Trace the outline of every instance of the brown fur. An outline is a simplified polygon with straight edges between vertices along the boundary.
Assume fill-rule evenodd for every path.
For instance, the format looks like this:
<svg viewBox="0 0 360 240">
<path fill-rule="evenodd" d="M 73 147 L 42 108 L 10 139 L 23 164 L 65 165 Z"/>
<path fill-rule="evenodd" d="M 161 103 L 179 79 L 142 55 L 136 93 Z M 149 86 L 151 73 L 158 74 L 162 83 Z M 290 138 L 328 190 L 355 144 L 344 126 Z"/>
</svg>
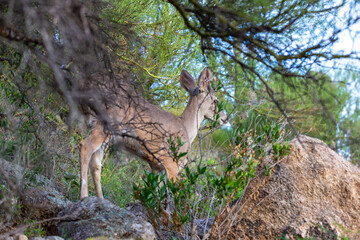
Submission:
<svg viewBox="0 0 360 240">
<path fill-rule="evenodd" d="M 113 140 L 122 146 L 128 151 L 146 160 L 154 171 L 166 171 L 168 178 L 175 179 L 179 171 L 179 163 L 175 161 L 169 147 L 168 139 L 176 140 L 178 136 L 185 144 L 179 148 L 179 152 L 188 152 L 190 146 L 196 135 L 200 125 L 204 118 L 214 119 L 217 112 L 218 100 L 212 92 L 209 84 L 212 79 L 211 71 L 205 67 L 199 78 L 200 91 L 189 73 L 183 70 L 180 76 L 181 86 L 190 93 L 191 97 L 183 114 L 179 117 L 158 108 L 137 95 L 135 91 L 119 77 L 115 76 L 118 81 L 109 88 L 108 83 L 109 77 L 100 75 L 92 76 L 96 79 L 101 79 L 96 86 L 90 84 L 84 87 L 91 92 L 91 96 L 83 107 L 86 114 L 92 116 L 90 119 L 95 123 L 91 135 L 84 139 L 80 144 L 81 188 L 81 198 L 88 196 L 87 173 L 89 164 L 98 197 L 103 197 L 100 181 L 101 169 L 101 161 L 104 153 L 103 148 L 104 143 Z M 221 112 L 219 120 L 221 124 L 226 121 L 225 115 Z"/>
</svg>

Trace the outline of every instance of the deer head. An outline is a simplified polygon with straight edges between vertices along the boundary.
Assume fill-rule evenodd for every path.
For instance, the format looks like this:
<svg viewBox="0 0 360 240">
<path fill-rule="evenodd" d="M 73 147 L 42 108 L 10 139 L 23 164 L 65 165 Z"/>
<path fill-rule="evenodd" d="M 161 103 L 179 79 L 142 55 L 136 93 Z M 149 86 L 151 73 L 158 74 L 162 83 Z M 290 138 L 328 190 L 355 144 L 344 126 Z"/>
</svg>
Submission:
<svg viewBox="0 0 360 240">
<path fill-rule="evenodd" d="M 188 130 L 191 141 L 194 139 L 196 135 L 200 125 L 204 118 L 215 121 L 218 113 L 219 116 L 217 120 L 219 124 L 223 124 L 227 122 L 227 117 L 223 111 L 219 111 L 218 105 L 219 101 L 214 92 L 211 86 L 211 82 L 213 81 L 213 76 L 209 68 L 207 66 L 201 73 L 198 80 L 198 85 L 196 85 L 194 78 L 185 70 L 182 71 L 180 77 L 180 83 L 183 88 L 190 94 L 190 99 L 187 107 L 184 112 L 181 116 L 184 120 L 186 126 L 188 126 L 193 130 Z M 195 125 L 193 121 L 187 121 L 190 116 L 195 116 Z M 190 127 L 191 124 L 194 127 Z"/>
</svg>

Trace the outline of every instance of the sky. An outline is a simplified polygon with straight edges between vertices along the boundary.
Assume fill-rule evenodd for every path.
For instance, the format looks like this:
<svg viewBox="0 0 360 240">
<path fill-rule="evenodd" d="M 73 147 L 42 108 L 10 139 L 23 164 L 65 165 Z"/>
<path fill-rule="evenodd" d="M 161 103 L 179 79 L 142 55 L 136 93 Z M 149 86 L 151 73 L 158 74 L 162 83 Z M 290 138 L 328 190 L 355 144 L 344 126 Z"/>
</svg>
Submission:
<svg viewBox="0 0 360 240">
<path fill-rule="evenodd" d="M 343 31 L 339 36 L 339 41 L 333 46 L 333 50 L 341 52 L 345 54 L 348 54 L 352 52 L 356 52 L 356 57 L 360 58 L 360 20 L 356 24 L 352 25 L 352 27 Z M 355 7 L 349 5 L 354 1 L 348 1 L 347 5 L 343 9 L 340 13 L 339 19 L 349 14 L 354 18 L 360 17 L 360 4 L 356 4 Z M 359 76 L 354 75 L 355 78 L 351 80 L 351 83 L 349 87 L 352 90 L 353 94 L 352 93 L 353 98 L 360 98 L 360 81 Z M 352 63 L 357 69 L 360 69 L 360 63 L 359 59 L 357 60 L 341 60 L 342 64 Z M 339 21 L 339 27 L 341 27 L 342 21 Z"/>
</svg>

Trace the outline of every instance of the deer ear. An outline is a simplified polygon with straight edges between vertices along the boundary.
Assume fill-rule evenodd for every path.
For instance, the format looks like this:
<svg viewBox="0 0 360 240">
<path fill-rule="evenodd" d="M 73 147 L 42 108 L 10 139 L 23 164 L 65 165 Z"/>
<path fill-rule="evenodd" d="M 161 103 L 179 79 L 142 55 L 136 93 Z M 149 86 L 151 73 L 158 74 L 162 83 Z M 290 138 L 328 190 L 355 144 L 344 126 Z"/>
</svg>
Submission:
<svg viewBox="0 0 360 240">
<path fill-rule="evenodd" d="M 213 76 L 210 69 L 207 66 L 201 73 L 199 77 L 199 78 L 198 82 L 200 90 L 204 91 L 206 90 L 213 79 Z"/>
<path fill-rule="evenodd" d="M 180 76 L 180 83 L 182 87 L 183 88 L 188 92 L 190 93 L 197 87 L 194 79 L 186 70 L 182 70 Z"/>
</svg>

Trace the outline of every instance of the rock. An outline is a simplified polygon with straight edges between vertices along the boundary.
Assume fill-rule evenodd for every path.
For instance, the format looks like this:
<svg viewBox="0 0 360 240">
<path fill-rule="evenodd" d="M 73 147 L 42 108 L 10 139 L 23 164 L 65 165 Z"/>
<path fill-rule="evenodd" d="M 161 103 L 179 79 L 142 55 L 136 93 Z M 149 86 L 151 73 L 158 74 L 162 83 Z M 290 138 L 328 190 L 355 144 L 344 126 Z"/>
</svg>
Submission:
<svg viewBox="0 0 360 240">
<path fill-rule="evenodd" d="M 28 240 L 28 237 L 25 235 L 21 233 L 16 233 L 16 234 L 5 237 L 4 237 L 0 235 L 0 239 L 7 240 Z"/>
<path fill-rule="evenodd" d="M 262 173 L 250 183 L 243 197 L 234 204 L 230 211 L 220 215 L 210 230 L 210 239 L 216 239 L 222 235 L 221 239 L 277 239 L 283 237 L 287 239 L 312 238 L 317 239 L 337 239 L 343 236 L 353 239 L 360 239 L 360 235 L 356 232 L 360 230 L 360 172 L 359 168 L 346 161 L 320 140 L 305 136 L 301 136 L 291 141 L 292 153 L 276 165 L 270 179 Z"/>
<path fill-rule="evenodd" d="M 151 224 L 135 216 L 127 210 L 119 208 L 107 200 L 93 197 L 88 197 L 70 206 L 66 209 L 59 213 L 58 217 L 66 217 L 66 219 L 58 223 L 57 229 L 59 235 L 66 239 L 78 240 L 82 239 L 98 237 L 103 237 L 113 239 L 154 239 L 156 238 L 154 230 Z"/>
<path fill-rule="evenodd" d="M 42 219 L 54 217 L 62 210 L 70 204 L 72 203 L 64 197 L 56 188 L 53 182 L 45 177 L 30 170 L 28 170 L 15 163 L 0 159 L 0 168 L 8 174 L 8 177 L 18 184 L 18 194 L 20 198 L 20 203 L 23 215 L 27 218 L 32 219 Z"/>
<path fill-rule="evenodd" d="M 9 215 L 7 222 L 2 222 L 3 226 L 0 227 L 3 232 L 10 231 L 16 222 L 11 219 L 10 211 L 12 206 L 16 206 L 21 205 L 21 213 L 23 218 L 41 220 L 56 217 L 58 213 L 71 204 L 71 202 L 62 195 L 56 188 L 54 183 L 45 177 L 21 166 L 15 163 L 4 160 L 0 158 L 0 167 L 6 174 L 6 178 L 14 185 L 13 188 L 17 191 L 8 191 L 5 200 L 5 204 L 1 205 L 4 209 L 0 208 L 0 219 L 6 217 Z M 53 229 L 54 227 L 53 222 L 48 221 L 41 225 L 48 234 L 53 234 Z M 12 199 L 16 199 L 16 201 L 12 203 Z M 3 206 L 7 203 L 7 207 Z M 0 195 L 2 194 L 0 188 Z"/>
<path fill-rule="evenodd" d="M 26 235 L 22 234 L 18 234 L 20 233 L 16 234 L 15 235 L 4 238 L 4 239 L 5 240 L 28 240 L 28 237 Z M 58 236 L 47 236 L 45 237 L 38 237 L 30 238 L 30 240 L 64 240 L 64 239 Z M 0 237 L 0 239 L 3 239 L 3 238 Z"/>
<path fill-rule="evenodd" d="M 130 212 L 137 217 L 142 219 L 146 221 L 148 220 L 148 212 L 146 208 L 139 202 L 135 202 L 137 203 L 130 203 L 126 206 L 126 210 Z"/>
<path fill-rule="evenodd" d="M 44 219 L 49 218 L 56 217 L 58 213 L 70 205 L 72 203 L 67 199 L 60 193 L 54 189 L 49 192 L 45 190 L 36 188 L 31 188 L 24 191 L 20 198 L 20 202 L 22 206 L 22 211 L 24 215 L 28 218 L 33 219 Z"/>
<path fill-rule="evenodd" d="M 1 238 L 0 239 L 9 240 L 14 240 L 14 237 L 10 236 L 9 237 Z"/>
<path fill-rule="evenodd" d="M 28 240 L 28 237 L 26 235 L 19 233 L 20 234 L 16 234 L 12 237 L 16 240 Z"/>
</svg>

